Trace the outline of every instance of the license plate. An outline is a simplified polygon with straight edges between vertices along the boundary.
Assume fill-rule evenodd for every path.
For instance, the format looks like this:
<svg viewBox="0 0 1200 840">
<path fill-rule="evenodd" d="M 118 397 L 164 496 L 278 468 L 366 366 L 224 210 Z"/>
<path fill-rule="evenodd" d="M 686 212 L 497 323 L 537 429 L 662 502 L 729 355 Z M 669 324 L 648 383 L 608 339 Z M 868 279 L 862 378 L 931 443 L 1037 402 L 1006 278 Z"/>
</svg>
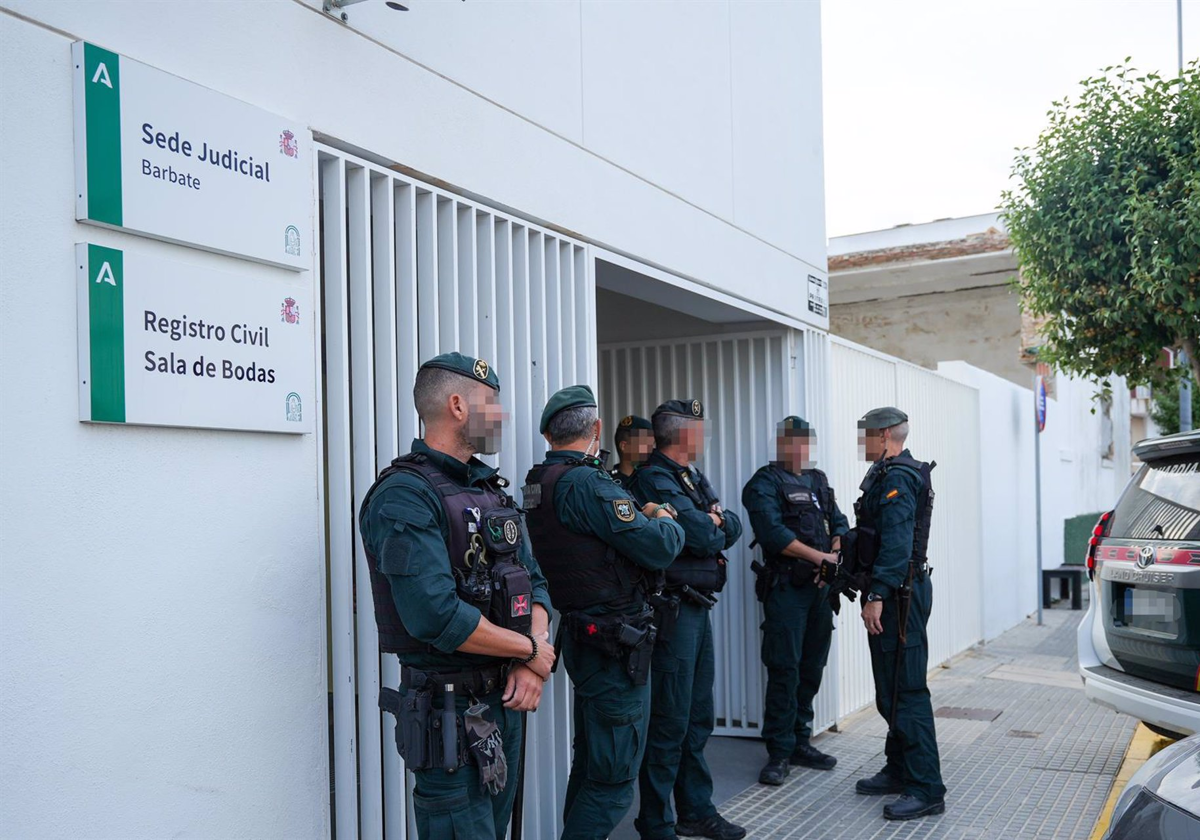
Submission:
<svg viewBox="0 0 1200 840">
<path fill-rule="evenodd" d="M 1125 615 L 1130 618 L 1142 618 L 1163 621 L 1177 621 L 1180 616 L 1180 611 L 1178 601 L 1173 593 L 1151 590 L 1128 588 L 1125 593 Z"/>
</svg>

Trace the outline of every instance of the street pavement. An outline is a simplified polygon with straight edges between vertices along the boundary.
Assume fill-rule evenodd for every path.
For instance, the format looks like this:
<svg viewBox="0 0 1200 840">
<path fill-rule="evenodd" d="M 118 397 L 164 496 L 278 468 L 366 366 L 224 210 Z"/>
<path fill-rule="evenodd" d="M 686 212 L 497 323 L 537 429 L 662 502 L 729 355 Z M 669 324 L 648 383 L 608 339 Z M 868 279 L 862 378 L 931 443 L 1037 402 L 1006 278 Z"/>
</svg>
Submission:
<svg viewBox="0 0 1200 840">
<path fill-rule="evenodd" d="M 715 739 L 711 747 L 740 760 L 713 762 L 719 793 L 740 781 L 741 791 L 718 806 L 727 818 L 748 828 L 750 838 L 866 840 L 873 838 L 972 840 L 1014 840 L 1055 838 L 1087 840 L 1098 819 L 1137 722 L 1086 700 L 1076 671 L 1075 630 L 1084 613 L 1060 608 L 1046 611 L 1043 628 L 1030 619 L 996 639 L 960 655 L 930 676 L 944 779 L 949 790 L 945 815 L 903 823 L 883 821 L 880 810 L 894 797 L 865 797 L 854 794 L 854 781 L 882 769 L 886 725 L 872 707 L 843 720 L 840 730 L 813 739 L 818 748 L 839 758 L 837 768 L 827 773 L 796 767 L 782 787 L 756 785 L 757 771 L 765 756 L 761 743 L 718 744 L 733 739 Z M 612 837 L 633 839 L 632 814 Z"/>
</svg>

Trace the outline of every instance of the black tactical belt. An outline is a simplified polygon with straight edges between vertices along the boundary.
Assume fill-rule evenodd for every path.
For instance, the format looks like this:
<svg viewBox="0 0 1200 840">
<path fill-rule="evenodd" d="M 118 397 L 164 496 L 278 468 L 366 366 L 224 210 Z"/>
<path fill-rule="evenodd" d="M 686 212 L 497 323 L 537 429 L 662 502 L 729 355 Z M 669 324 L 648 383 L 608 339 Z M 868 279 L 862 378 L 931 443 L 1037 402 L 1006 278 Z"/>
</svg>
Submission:
<svg viewBox="0 0 1200 840">
<path fill-rule="evenodd" d="M 423 671 L 403 665 L 401 667 L 401 685 L 405 687 L 421 690 L 428 687 L 437 692 L 443 691 L 446 685 L 452 684 L 455 693 L 482 696 L 502 689 L 505 685 L 510 669 L 508 663 L 465 671 L 440 673 Z"/>
</svg>

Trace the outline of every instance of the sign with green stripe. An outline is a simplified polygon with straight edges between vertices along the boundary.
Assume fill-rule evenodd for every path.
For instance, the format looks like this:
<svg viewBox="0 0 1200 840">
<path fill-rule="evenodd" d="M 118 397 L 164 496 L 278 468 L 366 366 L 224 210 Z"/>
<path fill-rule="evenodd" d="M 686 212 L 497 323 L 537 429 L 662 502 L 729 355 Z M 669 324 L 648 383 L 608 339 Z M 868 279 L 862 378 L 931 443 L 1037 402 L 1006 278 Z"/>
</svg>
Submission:
<svg viewBox="0 0 1200 840">
<path fill-rule="evenodd" d="M 310 269 L 313 262 L 313 167 L 311 133 L 292 121 L 84 41 L 73 43 L 77 220 L 298 270 Z"/>
<path fill-rule="evenodd" d="M 313 430 L 315 348 L 312 289 L 305 274 L 285 274 L 280 279 L 223 272 L 85 242 L 76 246 L 78 297 L 80 413 L 81 421 L 301 433 Z"/>
</svg>

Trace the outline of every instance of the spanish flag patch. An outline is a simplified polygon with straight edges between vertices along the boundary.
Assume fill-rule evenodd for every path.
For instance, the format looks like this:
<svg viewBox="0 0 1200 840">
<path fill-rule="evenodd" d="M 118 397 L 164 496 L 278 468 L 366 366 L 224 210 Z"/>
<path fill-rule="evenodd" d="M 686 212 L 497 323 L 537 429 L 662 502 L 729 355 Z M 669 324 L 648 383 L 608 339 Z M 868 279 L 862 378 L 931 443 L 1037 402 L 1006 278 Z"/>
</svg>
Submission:
<svg viewBox="0 0 1200 840">
<path fill-rule="evenodd" d="M 893 489 L 886 494 L 886 499 L 891 499 L 900 494 L 898 489 Z"/>
</svg>

